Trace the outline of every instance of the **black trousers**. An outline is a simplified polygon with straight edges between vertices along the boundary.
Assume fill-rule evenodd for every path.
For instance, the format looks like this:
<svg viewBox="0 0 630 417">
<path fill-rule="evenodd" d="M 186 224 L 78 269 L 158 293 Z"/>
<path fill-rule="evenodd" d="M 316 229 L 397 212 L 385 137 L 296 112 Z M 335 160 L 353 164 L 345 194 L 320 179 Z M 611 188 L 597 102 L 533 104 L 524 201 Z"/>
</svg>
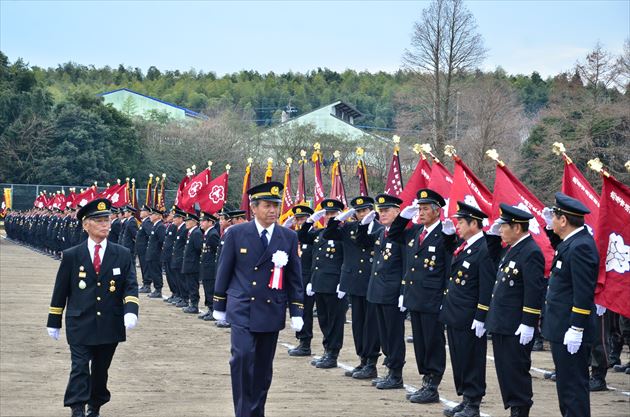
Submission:
<svg viewBox="0 0 630 417">
<path fill-rule="evenodd" d="M 142 278 L 142 282 L 144 286 L 148 286 L 152 283 L 151 282 L 147 274 L 146 267 L 146 263 L 145 254 L 139 255 L 141 254 L 138 254 L 138 258 L 140 266 Z"/>
<path fill-rule="evenodd" d="M 556 385 L 560 409 L 562 417 L 590 417 L 589 364 L 589 360 L 591 352 L 591 347 L 587 345 L 582 345 L 576 354 L 571 355 L 567 350 L 567 346 L 560 343 L 551 342 L 552 355 L 556 370 Z"/>
<path fill-rule="evenodd" d="M 533 345 L 533 340 L 526 345 L 519 344 L 520 336 L 506 335 L 492 333 L 492 342 L 496 373 L 505 409 L 512 407 L 531 407 L 533 403 L 532 379 L 530 374 L 531 362 L 531 353 Z"/>
<path fill-rule="evenodd" d="M 438 314 L 424 313 L 412 311 L 410 313 L 412 328 L 414 350 L 418 372 L 422 375 L 432 376 L 436 384 L 439 384 L 444 373 L 446 364 L 446 354 L 444 330 L 444 325 L 438 321 Z"/>
<path fill-rule="evenodd" d="M 208 308 L 212 308 L 213 302 L 214 291 L 215 281 L 215 269 L 213 265 L 206 270 L 202 269 L 200 273 L 201 281 L 203 285 L 204 295 L 204 303 Z M 201 268 L 206 268 L 205 266 Z"/>
<path fill-rule="evenodd" d="M 232 324 L 231 331 L 231 357 L 230 361 L 232 388 L 235 417 L 263 417 L 267 396 L 272 379 L 273 363 L 278 336 L 278 332 L 260 333 L 252 333 L 249 329 Z"/>
<path fill-rule="evenodd" d="M 343 346 L 343 342 L 345 318 L 345 314 L 347 310 L 347 298 L 338 299 L 337 294 L 319 293 L 315 293 L 315 297 L 317 305 L 318 320 L 323 336 L 323 346 L 325 350 L 339 352 Z"/>
<path fill-rule="evenodd" d="M 376 313 L 379 338 L 383 351 L 387 358 L 387 368 L 394 370 L 400 370 L 404 367 L 406 350 L 404 332 L 404 322 L 406 314 L 400 311 L 397 305 L 381 304 L 374 304 L 376 308 Z"/>
<path fill-rule="evenodd" d="M 179 296 L 180 294 L 178 287 L 178 280 L 176 276 L 176 271 L 171 268 L 171 262 L 163 262 L 163 266 L 166 277 L 167 283 L 171 292 L 175 296 Z"/>
<path fill-rule="evenodd" d="M 351 312 L 353 337 L 354 341 L 356 354 L 362 359 L 373 358 L 377 358 L 380 353 L 380 345 L 378 331 L 374 325 L 377 321 L 376 316 L 376 305 L 368 302 L 365 296 L 349 295 L 352 306 Z"/>
<path fill-rule="evenodd" d="M 193 273 L 187 273 L 183 274 L 184 276 L 184 280 L 186 284 L 187 291 L 187 295 L 190 302 L 194 304 L 198 304 L 200 298 L 199 291 L 199 275 L 198 271 Z"/>
<path fill-rule="evenodd" d="M 152 260 L 146 261 L 145 259 L 145 274 L 149 283 L 153 283 L 155 289 L 161 291 L 163 285 L 162 268 L 162 263 L 158 260 Z"/>
<path fill-rule="evenodd" d="M 176 265 L 173 269 L 176 282 L 180 297 L 185 300 L 189 299 L 188 291 L 188 287 L 185 275 L 180 271 L 182 271 L 182 267 L 181 263 Z"/>
<path fill-rule="evenodd" d="M 304 308 L 303 319 L 304 323 L 302 329 L 298 332 L 296 332 L 296 338 L 300 340 L 309 341 L 313 338 L 313 311 L 315 303 L 315 296 L 307 296 L 305 292 L 304 299 Z"/>
<path fill-rule="evenodd" d="M 590 361 L 592 376 L 595 378 L 605 380 L 609 364 L 609 358 L 610 348 L 609 344 L 610 326 L 610 321 L 606 318 L 609 313 L 608 310 L 604 315 L 596 317 L 596 329 L 595 342 L 593 346 Z"/>
<path fill-rule="evenodd" d="M 64 406 L 71 407 L 71 406 L 87 404 L 98 407 L 110 401 L 111 395 L 107 388 L 108 371 L 118 343 L 111 344 L 90 346 L 82 345 L 70 345 L 71 359 L 71 370 L 69 379 L 64 398 Z"/>
<path fill-rule="evenodd" d="M 486 385 L 486 365 L 487 339 L 485 335 L 481 338 L 476 337 L 474 330 L 468 329 L 457 329 L 447 326 L 447 336 L 455 386 L 457 394 L 478 405 L 485 395 Z"/>
</svg>

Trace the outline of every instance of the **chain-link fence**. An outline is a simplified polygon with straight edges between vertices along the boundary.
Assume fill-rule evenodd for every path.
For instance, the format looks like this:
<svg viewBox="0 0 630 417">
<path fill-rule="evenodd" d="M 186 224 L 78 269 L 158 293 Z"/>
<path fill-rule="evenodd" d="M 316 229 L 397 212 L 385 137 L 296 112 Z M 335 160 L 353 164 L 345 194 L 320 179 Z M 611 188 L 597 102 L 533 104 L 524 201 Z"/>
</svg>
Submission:
<svg viewBox="0 0 630 417">
<path fill-rule="evenodd" d="M 75 188 L 78 190 L 87 188 L 90 185 L 55 185 L 33 184 L 20 184 L 0 183 L 0 188 L 10 188 L 12 191 L 12 210 L 26 210 L 32 208 L 35 200 L 41 191 L 46 191 L 49 195 L 58 191 L 64 191 L 67 196 L 70 188 Z M 165 192 L 165 207 L 171 207 L 176 197 L 176 190 L 167 190 Z M 146 196 L 146 189 L 136 189 L 138 198 L 139 205 L 144 204 Z M 105 189 L 104 187 L 98 187 L 101 191 Z"/>
</svg>

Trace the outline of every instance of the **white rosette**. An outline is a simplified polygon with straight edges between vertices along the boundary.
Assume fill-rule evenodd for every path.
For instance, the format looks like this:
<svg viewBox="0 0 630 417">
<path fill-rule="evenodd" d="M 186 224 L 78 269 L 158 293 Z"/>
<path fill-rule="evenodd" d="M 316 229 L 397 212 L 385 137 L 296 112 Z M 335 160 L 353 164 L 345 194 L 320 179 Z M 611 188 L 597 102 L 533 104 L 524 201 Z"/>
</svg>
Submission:
<svg viewBox="0 0 630 417">
<path fill-rule="evenodd" d="M 269 288 L 274 289 L 283 289 L 283 270 L 284 266 L 288 263 L 288 255 L 285 251 L 277 250 L 272 256 L 272 261 L 274 265 L 274 268 L 270 278 Z"/>
</svg>

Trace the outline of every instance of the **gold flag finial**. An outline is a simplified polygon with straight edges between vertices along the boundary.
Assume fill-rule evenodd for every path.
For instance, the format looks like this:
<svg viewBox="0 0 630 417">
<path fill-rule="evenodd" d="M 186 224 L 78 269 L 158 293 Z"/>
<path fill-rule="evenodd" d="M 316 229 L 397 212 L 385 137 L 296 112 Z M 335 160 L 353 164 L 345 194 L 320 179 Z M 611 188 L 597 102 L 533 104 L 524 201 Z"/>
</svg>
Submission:
<svg viewBox="0 0 630 417">
<path fill-rule="evenodd" d="M 335 150 L 333 153 L 333 156 L 337 159 L 339 159 L 340 155 L 341 155 L 339 150 Z"/>
<path fill-rule="evenodd" d="M 287 164 L 290 166 L 292 164 L 293 160 L 291 157 L 288 157 L 286 160 Z"/>
<path fill-rule="evenodd" d="M 321 148 L 321 146 L 319 142 L 315 142 L 313 146 L 316 151 L 319 151 Z"/>
<path fill-rule="evenodd" d="M 126 177 L 126 182 L 130 181 L 130 178 L 128 177 Z"/>
<path fill-rule="evenodd" d="M 392 140 L 394 144 L 399 144 L 400 142 L 400 137 L 397 135 L 393 135 Z"/>
<path fill-rule="evenodd" d="M 624 165 L 627 171 L 630 172 L 630 160 L 626 162 L 625 165 Z"/>
<path fill-rule="evenodd" d="M 196 166 L 194 163 L 191 167 L 191 169 L 193 172 L 193 174 L 196 170 Z"/>
<path fill-rule="evenodd" d="M 106 184 L 106 187 L 110 188 L 108 187 L 110 187 L 110 183 L 108 181 Z"/>
<path fill-rule="evenodd" d="M 209 168 L 213 167 L 212 166 L 212 161 L 210 160 L 207 161 L 208 167 Z"/>
<path fill-rule="evenodd" d="M 149 175 L 150 178 L 153 178 L 153 174 L 151 172 Z"/>
<path fill-rule="evenodd" d="M 226 167 L 225 165 L 226 172 L 229 172 L 230 168 L 231 170 L 231 166 L 230 164 L 226 164 Z"/>
<path fill-rule="evenodd" d="M 98 182 L 96 181 L 94 181 L 94 186 L 98 186 Z"/>
<path fill-rule="evenodd" d="M 300 152 L 300 156 L 303 158 L 305 158 L 307 154 L 308 153 L 304 150 L 301 150 Z"/>
<path fill-rule="evenodd" d="M 446 145 L 444 149 L 444 154 L 449 157 L 452 157 L 457 155 L 455 147 L 452 145 Z"/>
<path fill-rule="evenodd" d="M 116 180 L 118 185 L 120 185 L 121 181 L 119 178 Z"/>
<path fill-rule="evenodd" d="M 599 158 L 595 158 L 590 160 L 587 162 L 588 167 L 595 171 L 599 173 L 601 173 L 603 169 L 603 164 Z"/>
<path fill-rule="evenodd" d="M 166 173 L 163 173 L 162 175 L 162 179 L 163 177 L 165 180 L 166 176 Z"/>
<path fill-rule="evenodd" d="M 504 162 L 499 159 L 499 155 L 496 149 L 490 149 L 485 152 L 486 156 L 493 160 L 494 161 L 500 166 L 504 166 L 505 165 Z"/>
<path fill-rule="evenodd" d="M 269 157 L 267 160 L 268 165 L 269 164 L 272 164 L 273 162 L 273 158 Z"/>
<path fill-rule="evenodd" d="M 357 147 L 356 151 L 356 155 L 359 157 L 363 157 L 365 151 L 364 150 L 362 147 Z"/>
<path fill-rule="evenodd" d="M 131 181 L 133 183 L 135 183 L 135 178 L 132 178 Z"/>
<path fill-rule="evenodd" d="M 250 158 L 247 158 L 248 165 L 249 164 L 251 165 L 253 162 L 253 158 L 249 157 Z"/>
<path fill-rule="evenodd" d="M 554 142 L 552 146 L 552 151 L 554 154 L 559 156 L 565 153 L 566 152 L 566 148 L 565 147 L 562 143 L 558 142 Z"/>
<path fill-rule="evenodd" d="M 420 145 L 422 152 L 429 154 L 433 153 L 432 152 L 432 148 L 430 144 L 428 143 L 424 143 Z"/>
</svg>

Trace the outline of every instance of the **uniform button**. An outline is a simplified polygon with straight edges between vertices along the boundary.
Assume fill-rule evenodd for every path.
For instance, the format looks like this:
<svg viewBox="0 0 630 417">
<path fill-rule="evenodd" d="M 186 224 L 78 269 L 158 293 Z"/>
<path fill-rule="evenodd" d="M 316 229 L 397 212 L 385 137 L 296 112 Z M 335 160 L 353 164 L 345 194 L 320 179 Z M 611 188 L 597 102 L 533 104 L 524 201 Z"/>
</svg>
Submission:
<svg viewBox="0 0 630 417">
<path fill-rule="evenodd" d="M 365 252 L 366 250 L 367 249 L 362 249 L 362 252 Z"/>
<path fill-rule="evenodd" d="M 257 284 L 254 280 L 252 283 L 253 287 L 254 286 Z"/>
<path fill-rule="evenodd" d="M 101 286 L 101 283 L 99 282 L 97 282 L 97 286 Z"/>
<path fill-rule="evenodd" d="M 255 297 L 251 297 L 251 301 L 254 301 L 255 299 Z"/>
<path fill-rule="evenodd" d="M 254 270 L 257 271 L 258 269 L 258 267 L 254 267 Z"/>
<path fill-rule="evenodd" d="M 319 260 L 321 258 L 317 257 L 316 256 L 316 260 Z"/>
<path fill-rule="evenodd" d="M 415 268 L 412 267 L 411 270 L 413 273 L 415 270 Z"/>
<path fill-rule="evenodd" d="M 316 265 L 315 269 L 318 270 L 318 267 Z"/>
<path fill-rule="evenodd" d="M 265 300 L 268 302 L 266 303 L 271 303 L 271 300 L 269 299 Z"/>
<path fill-rule="evenodd" d="M 413 285 L 413 281 L 410 281 L 410 285 Z"/>
<path fill-rule="evenodd" d="M 379 272 L 374 272 L 374 275 L 377 275 L 378 273 Z"/>
<path fill-rule="evenodd" d="M 359 261 L 362 263 L 365 261 L 362 259 Z"/>
<path fill-rule="evenodd" d="M 321 251 L 323 249 L 321 247 L 317 250 Z"/>
<path fill-rule="evenodd" d="M 98 302 L 99 301 L 101 300 L 101 299 L 100 295 L 99 297 L 96 298 Z"/>
<path fill-rule="evenodd" d="M 99 310 L 96 314 L 98 315 L 96 316 L 100 316 L 101 314 L 101 313 Z"/>
<path fill-rule="evenodd" d="M 418 257 L 418 255 L 415 255 L 414 258 L 417 259 Z"/>
<path fill-rule="evenodd" d="M 357 271 L 360 273 L 362 273 L 362 270 Z"/>
</svg>

